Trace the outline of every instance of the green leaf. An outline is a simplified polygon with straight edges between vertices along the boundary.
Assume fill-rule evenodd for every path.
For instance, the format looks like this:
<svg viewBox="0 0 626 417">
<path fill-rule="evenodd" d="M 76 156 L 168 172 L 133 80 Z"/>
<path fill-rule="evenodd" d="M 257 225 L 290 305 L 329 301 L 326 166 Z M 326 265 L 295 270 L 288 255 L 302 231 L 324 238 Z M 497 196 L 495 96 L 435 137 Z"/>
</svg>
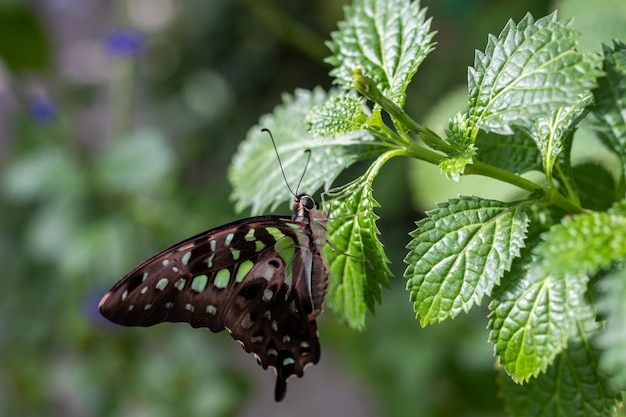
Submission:
<svg viewBox="0 0 626 417">
<path fill-rule="evenodd" d="M 525 264 L 515 264 L 506 280 L 506 284 L 495 292 L 491 306 L 490 339 L 495 345 L 495 350 L 503 367 L 515 381 L 525 381 L 545 370 L 559 352 L 564 349 L 577 321 L 586 307 L 587 276 L 626 257 L 626 219 L 620 211 L 613 210 L 608 212 L 587 213 L 568 218 L 542 235 L 543 241 L 533 248 L 533 256 L 524 256 Z"/>
<path fill-rule="evenodd" d="M 476 51 L 475 66 L 469 69 L 468 81 L 469 85 L 469 124 L 477 128 L 506 135 L 513 134 L 512 126 L 517 125 L 529 128 L 535 120 L 553 112 L 557 108 L 570 106 L 595 85 L 595 77 L 599 74 L 595 69 L 595 59 L 576 51 L 577 34 L 571 27 L 571 21 L 558 21 L 555 13 L 535 21 L 530 14 L 523 18 L 517 26 L 510 20 L 497 39 L 490 35 L 485 52 Z"/>
<path fill-rule="evenodd" d="M 592 111 L 596 118 L 596 122 L 593 125 L 603 143 L 620 157 L 624 171 L 626 171 L 626 44 L 616 41 L 612 49 L 607 46 L 603 46 L 604 57 L 603 68 L 605 76 L 598 79 L 598 88 L 594 90 L 596 104 Z"/>
<path fill-rule="evenodd" d="M 454 317 L 462 311 L 468 311 L 472 305 L 479 303 L 484 295 L 489 295 L 506 270 L 510 268 L 513 258 L 518 256 L 526 235 L 528 220 L 524 203 L 505 203 L 473 197 L 462 197 L 440 204 L 438 208 L 427 213 L 429 217 L 417 223 L 419 228 L 411 233 L 412 240 L 407 247 L 409 252 L 404 261 L 408 264 L 405 274 L 410 297 L 422 325 Z"/>
<path fill-rule="evenodd" d="M 368 170 L 364 175 L 357 180 L 345 186 L 327 193 L 330 198 L 331 210 L 329 218 L 329 240 L 333 246 L 325 246 L 331 272 L 331 279 L 327 303 L 351 328 L 363 329 L 365 325 L 366 306 L 373 313 L 376 302 L 381 301 L 381 287 L 389 287 L 388 278 L 391 273 L 387 265 L 389 261 L 378 238 L 379 231 L 376 225 L 377 216 L 373 210 L 380 205 L 372 197 L 372 183 L 382 165 L 393 156 L 393 151 L 381 156 Z"/>
<path fill-rule="evenodd" d="M 594 210 L 607 210 L 618 198 L 615 180 L 611 172 L 604 166 L 591 162 L 587 162 L 573 167 L 573 175 L 579 194 L 582 207 Z"/>
<path fill-rule="evenodd" d="M 332 94 L 329 99 L 319 106 L 314 107 L 306 118 L 309 128 L 309 132 L 315 136 L 326 137 L 361 129 L 367 121 L 370 115 L 366 113 L 366 108 L 362 97 L 358 96 L 353 90 L 349 92 Z"/>
<path fill-rule="evenodd" d="M 272 132 L 287 180 L 291 188 L 295 188 L 302 177 L 299 189 L 311 193 L 323 186 L 327 189 L 341 171 L 357 161 L 381 154 L 388 146 L 375 142 L 373 137 L 365 131 L 357 131 L 321 140 L 308 132 L 305 120 L 311 109 L 322 104 L 327 98 L 327 94 L 319 88 L 312 91 L 297 90 L 294 95 L 283 95 L 283 105 L 277 106 L 272 114 L 262 116 L 258 125 L 249 130 L 246 140 L 240 145 L 229 170 L 229 178 L 234 187 L 232 197 L 237 200 L 236 208 L 239 212 L 251 205 L 253 213 L 263 212 L 268 206 L 274 209 L 281 203 L 291 200 L 292 196 L 290 190 L 285 184 L 276 155 L 268 134 L 260 130 L 265 127 Z M 311 149 L 310 163 L 305 173 L 308 158 L 305 149 Z"/>
<path fill-rule="evenodd" d="M 42 25 L 38 15 L 27 5 L 22 5 L 18 2 L 10 2 L 14 5 L 3 4 L 0 8 L 0 55 L 3 63 L 14 72 L 21 72 L 35 69 L 39 70 L 48 67 L 50 63 L 51 50 L 45 29 Z"/>
<path fill-rule="evenodd" d="M 555 360 L 545 373 L 523 385 L 518 385 L 509 378 L 501 378 L 504 400 L 512 416 L 555 417 L 565 416 L 570 417 L 579 417 L 614 416 L 616 405 L 616 395 L 607 384 L 607 380 L 598 367 L 598 351 L 590 344 L 590 337 L 598 328 L 590 308 L 585 308 L 584 313 L 575 322 L 574 333 L 566 348 Z"/>
<path fill-rule="evenodd" d="M 391 0 L 383 2 L 375 0 L 355 0 L 352 5 L 345 8 L 345 20 L 338 24 L 339 30 L 331 34 L 333 40 L 326 43 L 333 55 L 326 60 L 335 67 L 331 72 L 338 84 L 348 89 L 352 89 L 352 70 L 361 65 L 364 74 L 376 81 L 381 91 L 395 103 L 400 106 L 404 105 L 406 88 L 421 63 L 433 48 L 432 38 L 434 34 L 430 29 L 430 19 L 426 19 L 426 9 L 421 9 L 418 1 L 412 2 L 408 0 Z"/>
<path fill-rule="evenodd" d="M 521 174 L 534 170 L 541 171 L 542 164 L 541 155 L 534 141 L 528 133 L 518 128 L 514 128 L 514 133 L 510 136 L 504 136 L 493 133 L 479 132 L 476 141 L 476 145 L 478 149 L 478 158 L 483 162 L 509 171 L 514 173 Z"/>
<path fill-rule="evenodd" d="M 551 181 L 553 168 L 559 157 L 565 149 L 569 149 L 570 144 L 566 142 L 572 140 L 572 131 L 580 121 L 587 113 L 587 108 L 592 99 L 591 93 L 580 96 L 570 105 L 557 108 L 547 116 L 538 118 L 528 130 L 529 136 L 534 139 L 541 154 L 544 171 L 549 181 Z"/>
<path fill-rule="evenodd" d="M 623 266 L 603 277 L 599 283 L 600 295 L 596 303 L 598 310 L 606 319 L 605 329 L 597 339 L 597 344 L 603 351 L 600 363 L 600 368 L 610 375 L 614 386 L 620 390 L 626 390 L 626 336 L 626 302 L 626 270 Z"/>
<path fill-rule="evenodd" d="M 543 242 L 537 246 L 535 253 L 540 259 L 543 268 L 553 274 L 584 273 L 590 275 L 602 268 L 608 267 L 616 261 L 626 258 L 626 216 L 622 213 L 613 210 L 608 212 L 594 212 L 581 214 L 565 218 L 561 224 L 554 227 L 547 233 L 543 235 Z"/>
<path fill-rule="evenodd" d="M 489 339 L 495 346 L 495 352 L 499 357 L 500 364 L 515 382 L 523 382 L 545 370 L 557 354 L 563 350 L 575 326 L 575 312 L 584 306 L 583 295 L 586 290 L 586 277 L 578 275 L 557 276 L 549 273 L 541 267 L 527 265 L 532 257 L 528 256 L 521 263 L 516 265 L 503 281 L 507 283 L 494 292 L 494 298 L 489 307 L 491 311 L 489 327 L 491 330 Z"/>
<path fill-rule="evenodd" d="M 465 169 L 466 165 L 472 163 L 477 151 L 477 149 L 470 139 L 471 135 L 468 129 L 466 114 L 457 113 L 450 122 L 447 131 L 448 142 L 455 148 L 455 152 L 448 158 L 442 160 L 439 165 L 443 173 L 449 178 L 458 182 Z"/>
</svg>

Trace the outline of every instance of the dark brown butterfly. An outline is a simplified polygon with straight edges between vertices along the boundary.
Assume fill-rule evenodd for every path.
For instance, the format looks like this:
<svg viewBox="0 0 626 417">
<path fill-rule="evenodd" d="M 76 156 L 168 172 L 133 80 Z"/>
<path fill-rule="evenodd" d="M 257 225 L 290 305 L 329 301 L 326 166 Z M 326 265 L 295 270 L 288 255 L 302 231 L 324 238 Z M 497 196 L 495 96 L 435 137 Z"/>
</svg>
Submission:
<svg viewBox="0 0 626 417">
<path fill-rule="evenodd" d="M 262 368 L 274 367 L 277 375 L 275 399 L 280 402 L 285 396 L 287 379 L 294 375 L 301 377 L 307 365 L 317 363 L 320 357 L 320 348 L 315 318 L 320 314 L 328 285 L 329 273 L 322 247 L 327 241 L 326 217 L 311 196 L 301 194 L 295 198 L 292 219 L 276 216 L 263 216 L 248 218 L 218 227 L 185 240 L 157 254 L 135 268 L 117 283 L 100 301 L 99 310 L 103 316 L 115 323 L 127 326 L 150 326 L 162 322 L 186 322 L 195 327 L 206 327 L 215 332 L 227 329 L 246 351 L 253 353 Z"/>
</svg>

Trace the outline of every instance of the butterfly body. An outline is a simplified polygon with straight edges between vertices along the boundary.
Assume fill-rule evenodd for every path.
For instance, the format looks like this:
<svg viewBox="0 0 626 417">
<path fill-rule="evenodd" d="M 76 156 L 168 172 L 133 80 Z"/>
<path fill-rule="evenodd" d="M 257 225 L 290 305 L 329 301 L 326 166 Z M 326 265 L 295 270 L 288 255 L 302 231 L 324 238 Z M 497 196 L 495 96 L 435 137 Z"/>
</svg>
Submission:
<svg viewBox="0 0 626 417">
<path fill-rule="evenodd" d="M 326 216 L 318 210 L 313 199 L 308 194 L 296 197 L 291 219 L 278 216 L 262 216 L 245 219 L 216 228 L 187 239 L 157 254 L 135 268 L 117 283 L 102 299 L 99 306 L 100 312 L 111 321 L 125 326 L 149 326 L 162 322 L 186 322 L 195 327 L 206 327 L 215 332 L 226 330 L 249 352 L 253 353 L 263 368 L 274 367 L 277 375 L 275 397 L 278 402 L 285 396 L 287 378 L 294 375 L 301 377 L 306 366 L 317 363 L 321 354 L 315 319 L 321 312 L 329 277 L 328 266 L 321 248 L 326 242 Z"/>
</svg>

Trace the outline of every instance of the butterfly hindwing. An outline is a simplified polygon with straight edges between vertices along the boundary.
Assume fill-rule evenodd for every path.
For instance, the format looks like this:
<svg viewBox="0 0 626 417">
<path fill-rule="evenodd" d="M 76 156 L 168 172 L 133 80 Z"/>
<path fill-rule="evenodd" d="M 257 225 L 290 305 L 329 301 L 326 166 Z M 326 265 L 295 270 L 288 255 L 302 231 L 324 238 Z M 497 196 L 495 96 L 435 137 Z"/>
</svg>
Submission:
<svg viewBox="0 0 626 417">
<path fill-rule="evenodd" d="M 302 376 L 306 365 L 317 363 L 320 353 L 315 317 L 321 312 L 321 304 L 327 287 L 328 275 L 326 264 L 316 244 L 308 217 L 303 217 L 301 208 L 299 217 L 294 210 L 294 221 L 277 216 L 265 216 L 249 218 L 213 229 L 183 241 L 159 253 L 132 270 L 103 297 L 99 309 L 104 316 L 115 323 L 130 326 L 149 326 L 162 322 L 186 322 L 195 327 L 206 327 L 215 332 L 227 329 L 246 351 L 253 353 L 263 368 L 273 367 L 277 372 L 276 401 L 284 397 L 287 379 L 293 375 Z"/>
</svg>

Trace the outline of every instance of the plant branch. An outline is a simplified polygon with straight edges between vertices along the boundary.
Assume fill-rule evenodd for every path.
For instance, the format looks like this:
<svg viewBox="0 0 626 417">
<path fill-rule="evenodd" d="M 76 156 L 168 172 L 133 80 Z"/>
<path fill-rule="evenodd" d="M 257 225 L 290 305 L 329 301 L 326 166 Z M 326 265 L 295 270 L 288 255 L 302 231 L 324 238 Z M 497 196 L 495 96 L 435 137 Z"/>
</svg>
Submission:
<svg viewBox="0 0 626 417">
<path fill-rule="evenodd" d="M 379 105 L 388 113 L 402 124 L 418 134 L 423 142 L 428 146 L 436 150 L 439 150 L 448 154 L 454 154 L 456 150 L 433 131 L 427 127 L 419 124 L 409 117 L 404 110 L 382 94 L 373 80 L 363 75 L 360 67 L 356 67 L 353 72 L 353 83 L 357 91 L 365 97 L 375 103 Z"/>
</svg>

